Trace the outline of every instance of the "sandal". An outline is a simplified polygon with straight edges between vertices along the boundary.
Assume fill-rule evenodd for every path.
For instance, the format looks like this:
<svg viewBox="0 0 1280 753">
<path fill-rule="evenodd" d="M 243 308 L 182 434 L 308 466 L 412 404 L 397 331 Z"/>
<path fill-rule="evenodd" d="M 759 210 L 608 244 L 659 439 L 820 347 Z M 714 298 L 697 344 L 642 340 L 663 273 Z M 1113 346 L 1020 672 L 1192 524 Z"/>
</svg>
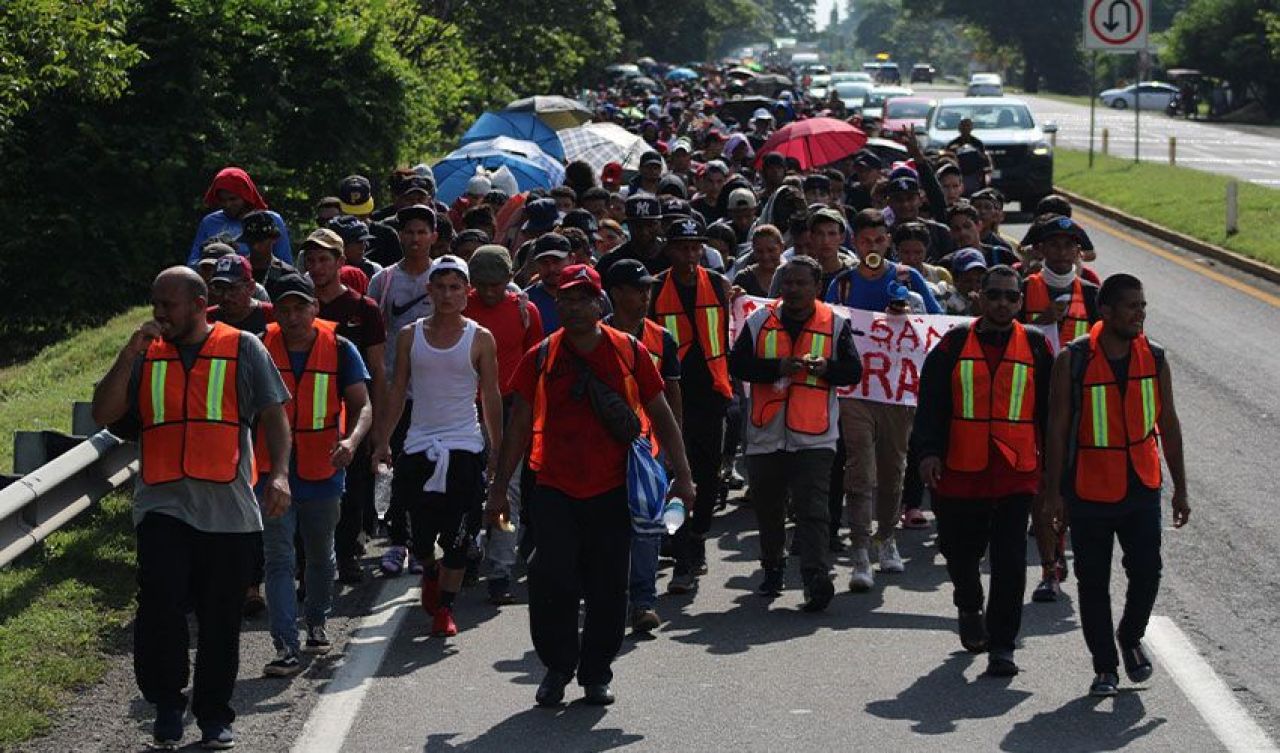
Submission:
<svg viewBox="0 0 1280 753">
<path fill-rule="evenodd" d="M 902 527 L 905 529 L 921 529 L 928 528 L 929 524 L 928 520 L 920 509 L 916 508 L 909 508 L 902 514 Z"/>
</svg>

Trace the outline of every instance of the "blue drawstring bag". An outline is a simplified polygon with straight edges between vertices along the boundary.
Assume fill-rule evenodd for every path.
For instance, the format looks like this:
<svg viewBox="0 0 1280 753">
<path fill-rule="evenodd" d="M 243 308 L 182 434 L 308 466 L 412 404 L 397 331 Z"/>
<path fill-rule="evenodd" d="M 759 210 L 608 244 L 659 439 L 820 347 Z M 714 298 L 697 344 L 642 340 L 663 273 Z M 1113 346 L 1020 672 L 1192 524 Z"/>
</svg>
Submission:
<svg viewBox="0 0 1280 753">
<path fill-rule="evenodd" d="M 662 518 L 668 485 L 667 471 L 660 459 L 654 457 L 649 439 L 642 435 L 631 442 L 627 463 L 627 492 L 634 533 L 649 534 L 666 533 Z"/>
</svg>

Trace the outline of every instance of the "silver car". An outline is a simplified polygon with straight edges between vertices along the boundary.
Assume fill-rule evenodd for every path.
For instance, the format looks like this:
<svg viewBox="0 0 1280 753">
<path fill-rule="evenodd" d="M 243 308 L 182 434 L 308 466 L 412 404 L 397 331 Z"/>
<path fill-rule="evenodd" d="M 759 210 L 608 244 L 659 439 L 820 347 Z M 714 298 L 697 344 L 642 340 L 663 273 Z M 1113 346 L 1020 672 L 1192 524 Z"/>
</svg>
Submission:
<svg viewBox="0 0 1280 753">
<path fill-rule="evenodd" d="M 1159 82 L 1143 82 L 1137 85 L 1105 90 L 1099 94 L 1099 98 L 1104 106 L 1122 110 L 1134 108 L 1136 100 L 1142 110 L 1164 110 L 1178 93 L 1178 89 L 1170 84 Z"/>
</svg>

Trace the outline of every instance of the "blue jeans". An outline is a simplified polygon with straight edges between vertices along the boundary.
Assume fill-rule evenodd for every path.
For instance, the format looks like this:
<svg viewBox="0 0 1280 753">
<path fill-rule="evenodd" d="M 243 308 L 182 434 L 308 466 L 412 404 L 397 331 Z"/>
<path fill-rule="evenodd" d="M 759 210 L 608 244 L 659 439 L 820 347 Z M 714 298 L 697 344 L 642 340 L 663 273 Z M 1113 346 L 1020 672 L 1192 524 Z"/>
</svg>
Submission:
<svg viewBox="0 0 1280 753">
<path fill-rule="evenodd" d="M 662 534 L 633 534 L 631 541 L 630 560 L 629 600 L 631 609 L 651 610 L 656 606 L 656 578 L 662 538 Z"/>
<path fill-rule="evenodd" d="M 263 544 L 265 555 L 265 582 L 271 633 L 274 644 L 297 650 L 299 646 L 297 623 L 297 600 L 295 588 L 295 533 L 301 534 L 306 560 L 304 579 L 306 593 L 304 611 L 308 627 L 324 625 L 332 600 L 332 585 L 335 575 L 334 535 L 340 514 L 340 496 L 326 499 L 295 500 L 281 518 L 264 518 Z"/>
</svg>

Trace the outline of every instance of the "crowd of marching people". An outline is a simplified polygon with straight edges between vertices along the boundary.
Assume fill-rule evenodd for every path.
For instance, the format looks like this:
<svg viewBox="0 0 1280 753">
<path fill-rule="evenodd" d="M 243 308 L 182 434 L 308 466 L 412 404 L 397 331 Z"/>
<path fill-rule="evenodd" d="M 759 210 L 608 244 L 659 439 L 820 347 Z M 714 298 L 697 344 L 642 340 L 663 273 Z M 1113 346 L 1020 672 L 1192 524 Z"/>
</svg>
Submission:
<svg viewBox="0 0 1280 753">
<path fill-rule="evenodd" d="M 865 130 L 797 94 L 734 118 L 726 79 L 714 71 L 659 93 L 635 93 L 622 79 L 591 94 L 588 118 L 630 129 L 645 143 L 630 161 L 569 161 L 558 184 L 529 188 L 508 168 L 451 176 L 455 196 L 428 165 L 336 180 L 334 195 L 319 197 L 300 245 L 240 167 L 217 173 L 185 264 L 162 271 L 153 285 L 154 320 L 140 326 L 94 394 L 95 418 L 142 445 L 135 509 L 140 587 L 134 652 L 138 686 L 156 708 L 155 743 L 172 748 L 183 740 L 189 611 L 200 625 L 191 706 L 207 748 L 230 748 L 241 620 L 266 612 L 276 653 L 264 673 L 287 678 L 333 646 L 325 625 L 337 582 L 355 587 L 371 575 L 418 577 L 433 636 L 454 637 L 469 624 L 458 593 L 474 585 L 496 605 L 512 604 L 526 579 L 532 644 L 546 668 L 535 702 L 557 706 L 575 678 L 590 704 L 613 703 L 611 664 L 627 631 L 652 632 L 663 624 L 657 586 L 660 557 L 674 562 L 666 592 L 690 595 L 710 572 L 717 511 L 737 489 L 759 526 L 759 596 L 776 599 L 797 585 L 801 610 L 820 613 L 836 594 L 834 555 L 848 554 L 847 589 L 866 593 L 904 570 L 899 531 L 934 526 L 953 587 L 960 644 L 988 657 L 987 673 L 1011 676 L 1025 596 L 1029 525 L 1043 566 L 1033 601 L 1058 599 L 1070 544 L 1096 696 L 1116 693 L 1120 664 L 1135 683 L 1153 672 L 1140 642 L 1160 583 L 1161 447 L 1172 479 L 1174 525 L 1189 519 L 1179 430 L 1165 351 L 1143 334 L 1143 285 L 1125 273 L 1102 280 L 1089 267 L 1094 245 L 1061 196 L 1041 200 L 1025 238 L 1005 234 L 1004 198 L 994 187 L 961 184 L 953 150 L 923 151 L 913 136 L 899 135 L 901 159 L 867 147 Z M 893 403 L 852 396 L 865 371 L 851 311 L 892 318 L 945 314 L 960 317 L 925 357 L 914 401 Z M 781 128 L 834 120 L 845 150 L 813 149 Z M 1109 589 L 1113 540 L 1119 540 L 1130 585 L 1117 629 Z M 740 296 L 763 302 L 741 321 L 730 321 Z M 388 544 L 375 564 L 369 542 L 385 535 Z M 978 570 L 984 556 L 991 566 L 987 590 Z"/>
</svg>

